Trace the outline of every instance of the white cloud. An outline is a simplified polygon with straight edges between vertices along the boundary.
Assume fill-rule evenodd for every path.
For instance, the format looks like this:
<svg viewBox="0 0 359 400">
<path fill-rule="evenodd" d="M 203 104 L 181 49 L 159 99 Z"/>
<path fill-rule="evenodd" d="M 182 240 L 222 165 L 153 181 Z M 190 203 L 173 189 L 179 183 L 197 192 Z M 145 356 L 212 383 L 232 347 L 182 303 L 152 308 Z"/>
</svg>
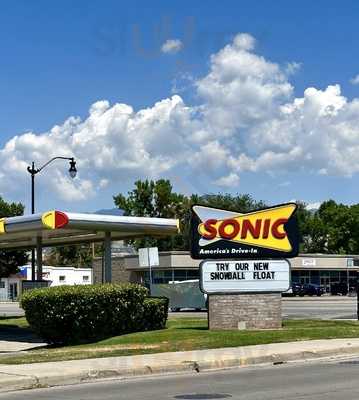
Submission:
<svg viewBox="0 0 359 400">
<path fill-rule="evenodd" d="M 98 185 L 100 189 L 106 188 L 110 183 L 111 182 L 107 179 L 104 178 L 100 180 L 99 185 Z"/>
<path fill-rule="evenodd" d="M 236 186 L 238 186 L 240 181 L 240 179 L 238 175 L 234 173 L 230 173 L 229 175 L 221 177 L 222 178 L 217 179 L 214 183 L 219 186 L 229 188 L 236 189 Z"/>
<path fill-rule="evenodd" d="M 308 203 L 305 208 L 306 208 L 306 210 L 310 211 L 314 211 L 319 209 L 321 205 L 321 202 L 315 202 L 311 203 Z"/>
<path fill-rule="evenodd" d="M 359 74 L 358 74 L 350 80 L 350 84 L 351 83 L 354 85 L 358 85 L 359 83 Z"/>
<path fill-rule="evenodd" d="M 178 39 L 169 39 L 162 45 L 161 49 L 162 53 L 169 54 L 175 54 L 179 52 L 183 47 L 183 43 Z"/>
<path fill-rule="evenodd" d="M 287 187 L 291 185 L 291 182 L 289 181 L 285 181 L 280 183 L 277 185 L 280 187 Z"/>
<path fill-rule="evenodd" d="M 75 181 L 68 178 L 62 163 L 54 164 L 49 168 L 48 190 L 54 195 L 67 201 L 82 200 L 95 195 L 104 187 L 121 182 L 132 183 L 134 179 L 155 178 L 170 176 L 206 176 L 217 188 L 238 185 L 241 175 L 246 171 L 284 174 L 291 171 L 309 174 L 351 176 L 359 171 L 359 99 L 348 100 L 337 83 L 324 88 L 307 87 L 302 96 L 295 97 L 293 87 L 289 81 L 291 74 L 299 68 L 297 63 L 288 63 L 282 66 L 266 59 L 255 52 L 255 39 L 247 34 L 238 34 L 232 42 L 211 56 L 208 74 L 193 82 L 199 105 L 187 105 L 178 94 L 160 101 L 150 107 L 136 111 L 128 104 L 111 104 L 107 101 L 98 101 L 91 106 L 87 118 L 70 117 L 63 124 L 54 126 L 50 131 L 42 133 L 29 132 L 13 137 L 0 151 L 0 192 L 21 194 L 23 185 L 28 183 L 26 168 L 32 159 L 39 165 L 56 155 L 73 156 L 77 159 L 79 173 Z"/>
<path fill-rule="evenodd" d="M 288 62 L 285 68 L 285 71 L 288 76 L 290 75 L 294 75 L 301 67 L 301 63 L 294 62 L 290 62 L 289 64 Z"/>
</svg>

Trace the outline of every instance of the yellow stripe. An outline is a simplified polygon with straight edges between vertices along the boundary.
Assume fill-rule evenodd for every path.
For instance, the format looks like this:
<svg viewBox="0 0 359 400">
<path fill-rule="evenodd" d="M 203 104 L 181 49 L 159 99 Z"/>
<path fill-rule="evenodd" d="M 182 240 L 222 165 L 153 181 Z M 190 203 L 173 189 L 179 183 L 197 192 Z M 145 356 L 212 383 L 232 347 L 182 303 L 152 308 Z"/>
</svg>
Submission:
<svg viewBox="0 0 359 400">
<path fill-rule="evenodd" d="M 5 226 L 5 220 L 6 220 L 5 218 L 1 218 L 0 221 L 0 234 L 2 234 L 6 233 Z"/>
<path fill-rule="evenodd" d="M 242 226 L 242 222 L 244 219 L 249 220 L 252 224 L 254 226 L 257 220 L 263 220 L 268 219 L 272 221 L 271 224 L 275 221 L 282 218 L 288 220 L 294 212 L 296 208 L 296 204 L 289 203 L 284 205 L 239 215 L 231 218 L 237 220 L 239 225 Z M 261 247 L 289 252 L 293 249 L 287 235 L 283 238 L 278 238 L 273 235 L 270 229 L 266 238 L 261 237 L 255 238 L 249 233 L 246 238 L 242 238 L 240 230 L 234 239 L 226 239 L 234 242 Z M 217 231 L 216 238 L 222 240 L 224 239 L 218 234 L 219 227 L 224 220 L 217 220 L 216 224 L 213 224 Z M 206 232 L 204 223 L 201 223 L 198 227 L 198 231 L 202 235 Z M 280 233 L 286 233 L 282 224 Z"/>
<path fill-rule="evenodd" d="M 51 211 L 44 213 L 42 216 L 42 222 L 45 228 L 46 227 L 48 229 L 55 229 L 55 211 Z"/>
</svg>

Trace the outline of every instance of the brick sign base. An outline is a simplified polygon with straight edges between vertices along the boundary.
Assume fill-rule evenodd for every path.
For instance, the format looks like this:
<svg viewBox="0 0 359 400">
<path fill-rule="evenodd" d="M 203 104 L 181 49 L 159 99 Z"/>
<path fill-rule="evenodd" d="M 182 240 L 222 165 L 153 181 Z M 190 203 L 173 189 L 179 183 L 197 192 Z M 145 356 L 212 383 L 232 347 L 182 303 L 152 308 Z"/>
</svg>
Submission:
<svg viewBox="0 0 359 400">
<path fill-rule="evenodd" d="M 208 321 L 209 329 L 225 330 L 242 329 L 267 329 L 282 328 L 281 293 L 266 293 L 264 294 L 213 294 L 209 295 L 208 308 Z"/>
</svg>

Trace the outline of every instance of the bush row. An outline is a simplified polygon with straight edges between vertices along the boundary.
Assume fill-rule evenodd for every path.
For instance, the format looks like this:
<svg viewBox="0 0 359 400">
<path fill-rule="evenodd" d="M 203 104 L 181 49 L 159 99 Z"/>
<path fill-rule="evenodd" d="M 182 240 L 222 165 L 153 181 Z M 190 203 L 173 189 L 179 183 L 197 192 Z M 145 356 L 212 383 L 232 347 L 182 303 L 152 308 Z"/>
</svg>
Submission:
<svg viewBox="0 0 359 400">
<path fill-rule="evenodd" d="M 62 286 L 30 290 L 24 293 L 21 299 L 21 306 L 25 311 L 26 318 L 32 329 L 41 337 L 50 343 L 73 343 L 88 342 L 108 337 L 137 331 L 159 329 L 164 328 L 167 320 L 168 298 L 148 298 L 148 289 L 136 284 L 99 284 L 97 285 L 71 286 Z"/>
</svg>

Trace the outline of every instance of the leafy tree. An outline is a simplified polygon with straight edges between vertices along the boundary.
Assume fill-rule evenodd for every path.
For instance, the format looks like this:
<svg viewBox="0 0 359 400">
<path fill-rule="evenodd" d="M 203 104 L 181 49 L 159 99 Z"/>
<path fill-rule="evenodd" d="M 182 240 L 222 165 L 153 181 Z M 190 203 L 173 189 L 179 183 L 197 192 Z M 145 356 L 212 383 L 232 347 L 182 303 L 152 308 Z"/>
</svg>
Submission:
<svg viewBox="0 0 359 400">
<path fill-rule="evenodd" d="M 51 265 L 58 266 L 70 266 L 79 267 L 90 266 L 92 262 L 93 258 L 93 250 L 94 250 L 95 256 L 102 255 L 102 244 L 95 244 L 94 249 L 93 249 L 92 244 L 86 243 L 87 244 L 75 245 L 70 245 L 53 247 L 47 257 L 46 262 Z"/>
<path fill-rule="evenodd" d="M 127 197 L 121 194 L 114 196 L 114 201 L 115 205 L 124 211 L 124 215 L 129 216 L 173 218 L 178 218 L 183 222 L 185 213 L 188 206 L 188 199 L 183 195 L 172 192 L 172 186 L 170 181 L 161 179 L 156 181 L 136 181 L 134 189 L 128 193 Z M 156 239 L 147 237 L 147 238 L 133 240 L 129 242 L 135 245 L 135 248 L 157 246 L 160 250 L 179 249 L 184 248 L 184 239 L 182 234 L 178 234 L 169 237 Z"/>
<path fill-rule="evenodd" d="M 249 194 L 238 195 L 232 195 L 227 193 L 223 194 L 219 193 L 220 194 L 207 194 L 200 196 L 196 196 L 192 197 L 193 203 L 200 205 L 219 208 L 231 211 L 237 211 L 243 213 L 266 207 L 266 203 L 262 201 L 257 201 L 252 198 Z"/>
<path fill-rule="evenodd" d="M 359 254 L 359 204 L 352 205 L 350 206 L 338 203 L 333 200 L 329 200 L 322 203 L 319 209 L 314 212 L 305 211 L 305 206 L 299 208 L 298 213 L 299 227 L 302 234 L 302 244 L 301 251 L 306 252 L 331 253 L 344 254 Z"/>
<path fill-rule="evenodd" d="M 114 196 L 114 202 L 116 206 L 123 210 L 125 215 L 133 216 L 176 218 L 180 220 L 180 226 L 181 230 L 180 234 L 161 239 L 148 238 L 129 241 L 137 248 L 151 246 L 156 246 L 161 250 L 188 250 L 190 238 L 190 226 L 191 206 L 195 204 L 226 209 L 236 211 L 245 212 L 260 208 L 266 205 L 261 201 L 256 201 L 249 195 L 212 194 L 187 196 L 173 192 L 171 182 L 168 180 L 161 179 L 156 181 L 136 181 L 134 189 L 128 193 L 128 197 L 121 194 Z"/>
<path fill-rule="evenodd" d="M 18 250 L 0 250 L 0 279 L 6 277 L 7 277 L 11 274 L 18 272 L 18 267 L 22 265 L 27 263 L 28 259 L 26 252 Z M 0 199 L 0 218 L 8 217 L 17 216 L 23 215 L 24 211 L 24 206 L 20 203 L 9 203 L 5 201 L 1 196 Z"/>
<path fill-rule="evenodd" d="M 310 211 L 306 209 L 306 204 L 302 202 L 297 203 L 298 207 L 296 215 L 298 223 L 299 232 L 301 237 L 300 252 L 309 253 L 325 253 L 327 250 L 327 233 L 325 224 L 319 216 L 317 212 Z"/>
</svg>

